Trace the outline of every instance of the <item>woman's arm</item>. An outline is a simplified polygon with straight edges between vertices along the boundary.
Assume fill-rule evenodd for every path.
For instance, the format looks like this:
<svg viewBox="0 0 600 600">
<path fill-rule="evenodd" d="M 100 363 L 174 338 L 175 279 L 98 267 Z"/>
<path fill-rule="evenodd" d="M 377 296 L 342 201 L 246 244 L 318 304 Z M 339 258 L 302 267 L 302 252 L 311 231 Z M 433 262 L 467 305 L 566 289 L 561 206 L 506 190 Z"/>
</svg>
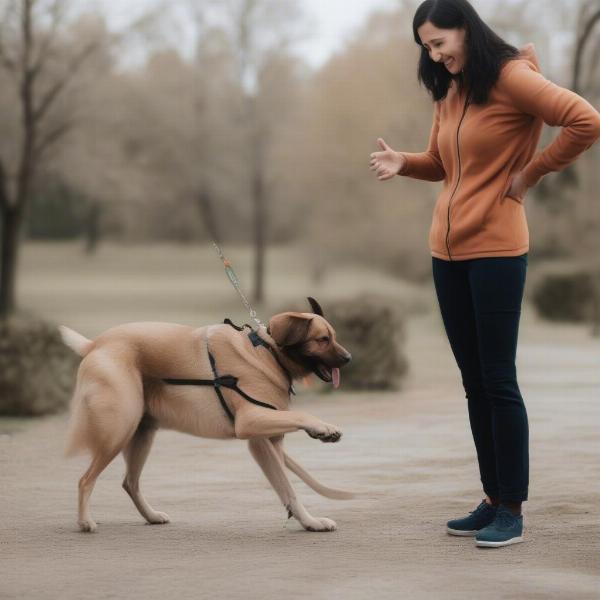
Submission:
<svg viewBox="0 0 600 600">
<path fill-rule="evenodd" d="M 562 130 L 556 139 L 534 157 L 522 170 L 523 181 L 528 187 L 532 187 L 547 173 L 561 170 L 573 162 L 580 154 L 591 146 L 600 136 L 600 114 L 583 98 L 569 90 L 558 86 L 545 78 L 524 61 L 515 61 L 515 65 L 511 67 L 504 80 L 503 87 L 517 109 L 523 112 L 543 119 L 545 123 L 551 126 L 563 126 Z"/>
<path fill-rule="evenodd" d="M 401 153 L 406 159 L 405 164 L 398 174 L 399 175 L 430 181 L 439 181 L 445 179 L 446 175 L 442 161 L 439 153 L 437 140 L 439 127 L 439 103 L 435 102 L 434 109 L 433 122 L 428 145 L 427 151 L 419 153 Z"/>
</svg>

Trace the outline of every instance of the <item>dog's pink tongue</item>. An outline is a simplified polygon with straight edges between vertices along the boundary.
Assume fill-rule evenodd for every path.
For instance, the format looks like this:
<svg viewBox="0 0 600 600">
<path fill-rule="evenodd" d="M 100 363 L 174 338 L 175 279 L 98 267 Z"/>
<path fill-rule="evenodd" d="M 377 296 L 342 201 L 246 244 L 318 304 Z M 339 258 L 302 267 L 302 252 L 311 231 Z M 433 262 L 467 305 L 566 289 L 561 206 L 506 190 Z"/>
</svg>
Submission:
<svg viewBox="0 0 600 600">
<path fill-rule="evenodd" d="M 334 388 L 338 388 L 340 384 L 340 372 L 339 368 L 333 368 L 332 371 L 332 383 Z"/>
</svg>

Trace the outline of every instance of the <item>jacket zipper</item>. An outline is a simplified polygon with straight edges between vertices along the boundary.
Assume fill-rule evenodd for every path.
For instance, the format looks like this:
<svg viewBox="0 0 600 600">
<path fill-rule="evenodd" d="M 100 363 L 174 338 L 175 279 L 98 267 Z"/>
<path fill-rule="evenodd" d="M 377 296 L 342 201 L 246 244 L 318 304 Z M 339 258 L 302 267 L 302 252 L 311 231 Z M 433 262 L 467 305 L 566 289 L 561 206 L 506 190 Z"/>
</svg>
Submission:
<svg viewBox="0 0 600 600">
<path fill-rule="evenodd" d="M 447 217 L 448 225 L 446 240 L 446 245 L 450 262 L 452 258 L 450 251 L 449 239 L 450 231 L 450 213 L 452 200 L 459 186 L 461 177 L 461 161 L 459 139 L 460 128 L 465 117 L 469 102 L 469 96 L 467 95 L 461 118 L 458 125 L 456 137 L 458 161 L 458 177 L 456 185 L 449 200 Z"/>
</svg>

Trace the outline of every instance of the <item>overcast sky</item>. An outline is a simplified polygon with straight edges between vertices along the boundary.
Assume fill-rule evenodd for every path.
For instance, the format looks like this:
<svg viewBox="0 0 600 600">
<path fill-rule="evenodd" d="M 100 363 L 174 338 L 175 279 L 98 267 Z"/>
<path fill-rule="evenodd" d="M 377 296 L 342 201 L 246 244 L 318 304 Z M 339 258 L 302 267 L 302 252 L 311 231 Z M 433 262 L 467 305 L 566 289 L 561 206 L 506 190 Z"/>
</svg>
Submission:
<svg viewBox="0 0 600 600">
<path fill-rule="evenodd" d="M 318 67 L 334 52 L 342 47 L 346 39 L 359 27 L 364 23 L 370 13 L 380 8 L 387 8 L 397 6 L 399 0 L 298 0 L 311 24 L 310 35 L 306 40 L 297 45 L 297 50 L 310 65 Z M 108 18 L 110 25 L 116 27 L 123 26 L 156 4 L 156 0 L 84 0 L 92 6 L 98 6 Z"/>
<path fill-rule="evenodd" d="M 391 7 L 398 4 L 397 0 L 301 0 L 307 14 L 315 17 L 316 29 L 313 36 L 298 47 L 309 63 L 315 66 L 322 64 L 331 54 L 342 46 L 346 37 L 363 24 L 369 14 L 379 8 Z"/>
<path fill-rule="evenodd" d="M 349 38 L 364 24 L 371 13 L 379 9 L 393 8 L 399 6 L 400 0 L 298 0 L 308 25 L 307 34 L 303 41 L 295 45 L 295 51 L 309 64 L 314 67 L 319 67 L 336 51 L 342 49 Z M 99 8 L 103 14 L 107 16 L 111 28 L 117 29 L 125 27 L 157 4 L 165 5 L 170 0 L 76 0 L 78 7 Z M 185 28 L 189 20 L 188 12 L 171 9 L 165 12 L 166 23 L 163 28 L 168 38 L 163 42 L 190 56 L 193 51 L 193 37 L 190 27 Z M 556 32 L 548 31 L 547 42 L 550 49 L 542 66 L 548 74 L 561 71 L 569 57 L 565 52 L 572 38 L 568 32 Z M 127 55 L 119 57 L 123 66 L 137 66 L 144 62 L 149 48 L 146 42 L 128 44 Z M 492 6 L 496 4 L 496 0 L 477 0 L 474 4 L 484 20 Z M 517 45 L 527 43 L 530 39 L 516 40 L 507 40 Z M 186 5 L 184 0 L 171 3 L 173 7 Z M 563 0 L 565 6 L 572 0 Z"/>
</svg>

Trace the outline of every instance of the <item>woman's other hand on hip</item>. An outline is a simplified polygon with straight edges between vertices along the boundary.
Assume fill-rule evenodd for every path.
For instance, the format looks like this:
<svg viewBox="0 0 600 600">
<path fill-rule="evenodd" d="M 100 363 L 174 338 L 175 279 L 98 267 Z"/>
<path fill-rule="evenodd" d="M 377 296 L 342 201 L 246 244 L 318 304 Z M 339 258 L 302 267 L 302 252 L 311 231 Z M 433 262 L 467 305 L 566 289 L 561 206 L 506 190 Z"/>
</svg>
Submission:
<svg viewBox="0 0 600 600">
<path fill-rule="evenodd" d="M 513 175 L 508 191 L 507 191 L 506 195 L 519 200 L 523 200 L 527 192 L 528 188 L 524 181 L 524 177 L 522 172 L 518 172 Z"/>
</svg>

